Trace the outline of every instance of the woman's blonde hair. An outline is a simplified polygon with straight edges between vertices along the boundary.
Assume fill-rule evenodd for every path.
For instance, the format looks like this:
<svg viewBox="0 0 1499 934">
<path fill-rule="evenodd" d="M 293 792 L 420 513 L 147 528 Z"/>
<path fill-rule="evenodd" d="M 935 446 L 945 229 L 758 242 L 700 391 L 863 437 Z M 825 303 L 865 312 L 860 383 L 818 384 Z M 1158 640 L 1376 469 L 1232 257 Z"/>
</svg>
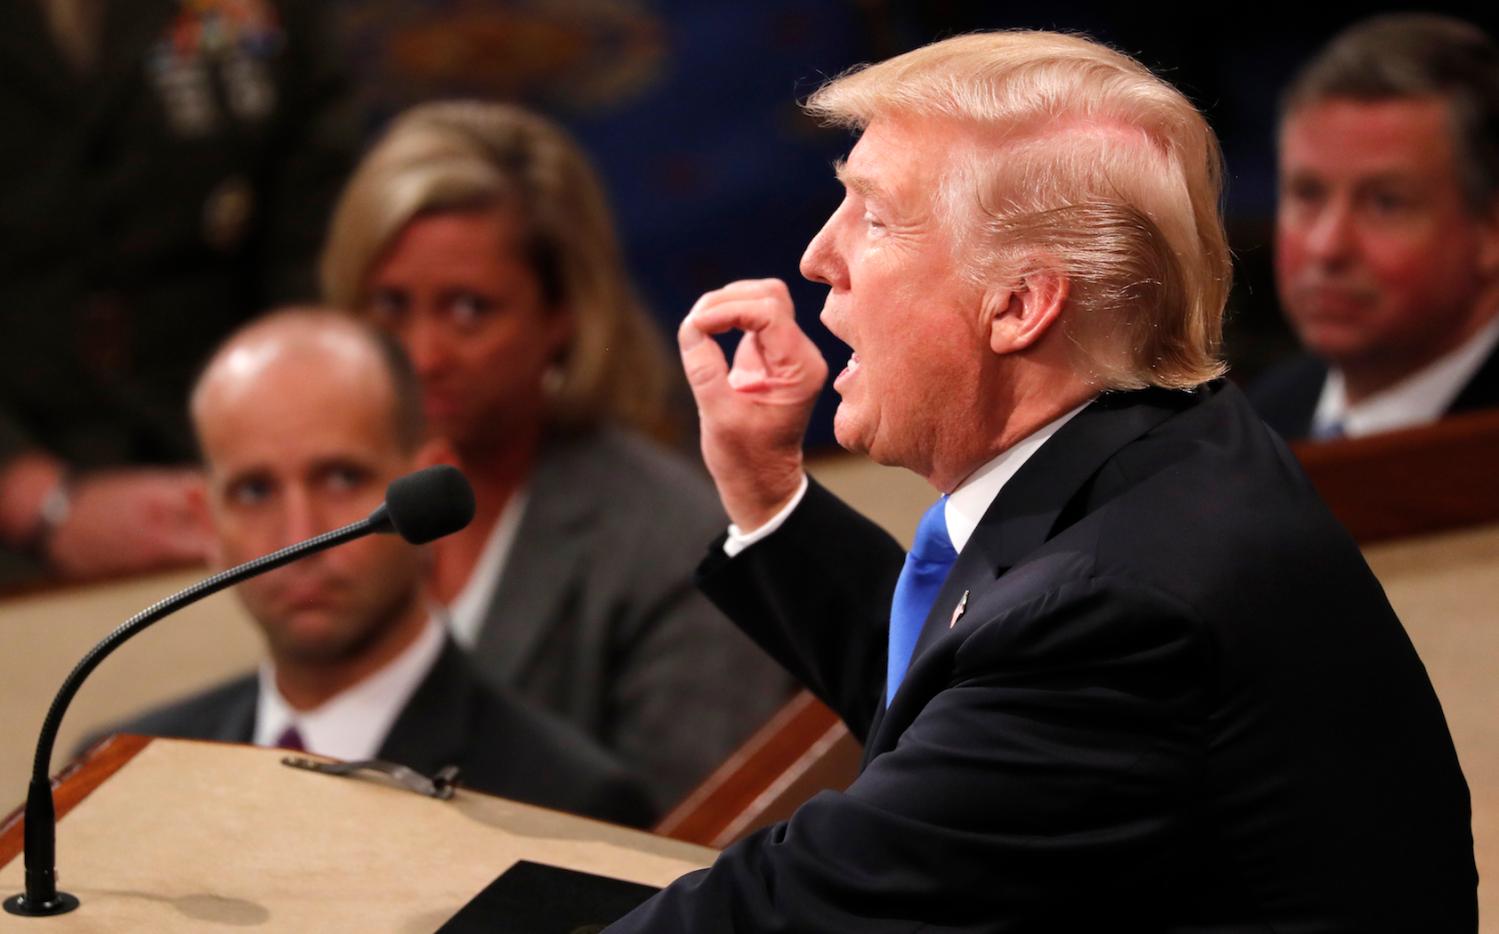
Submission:
<svg viewBox="0 0 1499 934">
<path fill-rule="evenodd" d="M 1017 281 L 1044 267 L 1069 279 L 1069 302 L 1063 324 L 1099 388 L 1192 387 L 1224 373 L 1220 355 L 1223 310 L 1231 283 L 1231 258 L 1221 216 L 1222 156 L 1217 140 L 1199 112 L 1181 93 L 1121 53 L 1082 37 L 1044 32 L 1008 31 L 959 36 L 838 77 L 812 95 L 806 109 L 828 122 L 860 129 L 879 118 L 938 118 L 971 126 L 982 145 L 959 160 L 940 197 L 953 216 L 964 254 L 974 259 L 963 273 L 976 282 Z"/>
<path fill-rule="evenodd" d="M 629 281 L 602 186 L 579 148 L 557 125 L 511 105 L 461 101 L 419 105 L 398 117 L 360 164 L 338 201 L 321 260 L 322 287 L 328 303 L 351 310 L 364 306 L 370 272 L 400 231 L 418 216 L 453 212 L 514 211 L 521 221 L 525 249 L 549 307 L 566 310 L 574 321 L 572 341 L 558 363 L 562 377 L 549 395 L 548 425 L 564 432 L 614 419 L 658 434 L 664 427 L 665 361 L 658 330 L 641 305 Z"/>
</svg>

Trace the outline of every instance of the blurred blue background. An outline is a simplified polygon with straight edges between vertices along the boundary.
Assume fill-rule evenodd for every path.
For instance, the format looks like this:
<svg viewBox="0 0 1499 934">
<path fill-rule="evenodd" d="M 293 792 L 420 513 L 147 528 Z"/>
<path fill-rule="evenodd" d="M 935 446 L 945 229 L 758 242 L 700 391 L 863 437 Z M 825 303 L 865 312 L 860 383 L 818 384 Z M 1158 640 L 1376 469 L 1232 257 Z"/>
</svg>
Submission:
<svg viewBox="0 0 1499 934">
<path fill-rule="evenodd" d="M 880 59 L 948 35 L 976 29 L 1041 28 L 1083 32 L 1133 55 L 1179 86 L 1202 107 L 1222 138 L 1229 168 L 1227 215 L 1239 270 L 1230 309 L 1228 350 L 1236 378 L 1247 378 L 1292 346 L 1273 295 L 1269 253 L 1274 211 L 1274 125 L 1277 94 L 1296 68 L 1343 25 L 1398 4 L 1330 5 L 1203 4 L 1190 12 L 1091 2 L 1034 5 L 864 0 L 769 0 L 760 3 L 543 0 L 507 3 L 472 0 L 337 0 L 340 26 L 370 133 L 403 107 L 437 97 L 470 96 L 520 101 L 549 114 L 570 128 L 594 159 L 608 186 L 638 285 L 668 334 L 700 293 L 738 278 L 777 276 L 790 282 L 803 324 L 837 365 L 847 352 L 815 322 L 823 291 L 797 276 L 797 257 L 841 196 L 829 166 L 852 142 L 847 132 L 818 127 L 796 105 L 825 79 L 857 63 Z M 1495 4 L 1437 4 L 1425 8 L 1457 14 L 1495 31 Z M 812 444 L 831 443 L 832 394 L 827 392 L 813 421 Z"/>
</svg>

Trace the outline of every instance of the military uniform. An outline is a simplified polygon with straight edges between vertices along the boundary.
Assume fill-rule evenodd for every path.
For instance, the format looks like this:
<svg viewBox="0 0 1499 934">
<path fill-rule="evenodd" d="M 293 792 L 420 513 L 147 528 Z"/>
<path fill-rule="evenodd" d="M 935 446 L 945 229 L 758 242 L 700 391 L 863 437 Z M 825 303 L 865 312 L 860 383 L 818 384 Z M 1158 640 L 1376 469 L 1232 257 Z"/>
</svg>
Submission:
<svg viewBox="0 0 1499 934">
<path fill-rule="evenodd" d="M 102 0 L 94 66 L 83 73 L 70 65 L 47 25 L 43 0 L 2 0 L 7 26 L 0 34 L 0 393 L 0 461 L 37 445 L 83 468 L 188 461 L 193 454 L 184 408 L 185 392 L 207 352 L 238 323 L 267 305 L 314 296 L 313 269 L 329 210 L 353 157 L 358 129 L 318 0 Z"/>
</svg>

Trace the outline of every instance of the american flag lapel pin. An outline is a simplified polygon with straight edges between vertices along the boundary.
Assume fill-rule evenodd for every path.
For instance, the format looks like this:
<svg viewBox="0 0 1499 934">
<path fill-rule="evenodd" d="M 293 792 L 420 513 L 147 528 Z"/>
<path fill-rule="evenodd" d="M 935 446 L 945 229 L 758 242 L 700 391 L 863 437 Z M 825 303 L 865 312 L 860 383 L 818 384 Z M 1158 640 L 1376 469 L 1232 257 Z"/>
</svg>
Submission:
<svg viewBox="0 0 1499 934">
<path fill-rule="evenodd" d="M 949 629 L 952 629 L 965 613 L 967 604 L 969 597 L 969 591 L 965 590 L 962 594 L 958 602 L 953 611 L 949 624 Z"/>
</svg>

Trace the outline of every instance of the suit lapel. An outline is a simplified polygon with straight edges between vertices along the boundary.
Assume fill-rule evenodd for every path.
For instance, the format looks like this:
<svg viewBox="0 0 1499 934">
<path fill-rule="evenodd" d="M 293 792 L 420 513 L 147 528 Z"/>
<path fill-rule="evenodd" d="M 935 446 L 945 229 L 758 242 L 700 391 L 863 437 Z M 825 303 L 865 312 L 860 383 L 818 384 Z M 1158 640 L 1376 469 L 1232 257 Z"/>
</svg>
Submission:
<svg viewBox="0 0 1499 934">
<path fill-rule="evenodd" d="M 595 488 L 599 482 L 585 438 L 548 442 L 532 475 L 527 505 L 491 605 L 487 608 L 474 654 L 493 661 L 489 669 L 499 674 L 501 683 L 515 684 L 530 664 L 548 628 L 565 610 L 576 588 L 558 584 L 580 577 L 588 549 L 577 546 L 577 538 L 590 529 L 598 506 L 594 499 L 577 493 Z"/>
<path fill-rule="evenodd" d="M 912 656 L 912 666 L 926 648 L 951 628 L 961 625 L 961 613 L 954 627 L 950 627 L 966 594 L 986 587 L 1061 530 L 1065 508 L 1096 473 L 1121 448 L 1192 404 L 1193 394 L 1157 390 L 1104 395 L 1066 424 L 1023 465 L 990 505 L 947 578 L 923 625 Z"/>
<path fill-rule="evenodd" d="M 181 4 L 175 0 L 131 0 L 108 3 L 102 26 L 103 36 L 95 69 L 87 80 L 88 108 L 83 122 L 93 134 L 105 132 L 118 118 L 117 110 L 122 96 L 152 81 L 149 65 L 149 51 L 158 41 L 164 41 L 173 17 L 181 11 Z"/>
<path fill-rule="evenodd" d="M 478 685 L 466 668 L 461 649 L 448 637 L 438 658 L 401 711 L 380 746 L 377 756 L 384 760 L 403 764 L 428 773 L 445 765 L 455 763 L 461 758 L 469 731 L 470 700 Z"/>
<path fill-rule="evenodd" d="M 220 741 L 239 743 L 250 743 L 254 740 L 259 692 L 259 676 L 251 675 L 245 680 L 243 689 L 236 690 L 224 708 L 215 727 L 216 733 L 208 738 Z"/>
<path fill-rule="evenodd" d="M 1283 374 L 1277 373 L 1268 389 L 1256 391 L 1255 406 L 1264 420 L 1289 440 L 1306 438 L 1310 433 L 1316 409 L 1328 376 L 1328 370 L 1325 364 L 1313 357 L 1306 356 L 1291 363 Z"/>
<path fill-rule="evenodd" d="M 1499 348 L 1492 352 L 1479 369 L 1461 390 L 1448 411 L 1454 413 L 1499 406 Z"/>
</svg>

